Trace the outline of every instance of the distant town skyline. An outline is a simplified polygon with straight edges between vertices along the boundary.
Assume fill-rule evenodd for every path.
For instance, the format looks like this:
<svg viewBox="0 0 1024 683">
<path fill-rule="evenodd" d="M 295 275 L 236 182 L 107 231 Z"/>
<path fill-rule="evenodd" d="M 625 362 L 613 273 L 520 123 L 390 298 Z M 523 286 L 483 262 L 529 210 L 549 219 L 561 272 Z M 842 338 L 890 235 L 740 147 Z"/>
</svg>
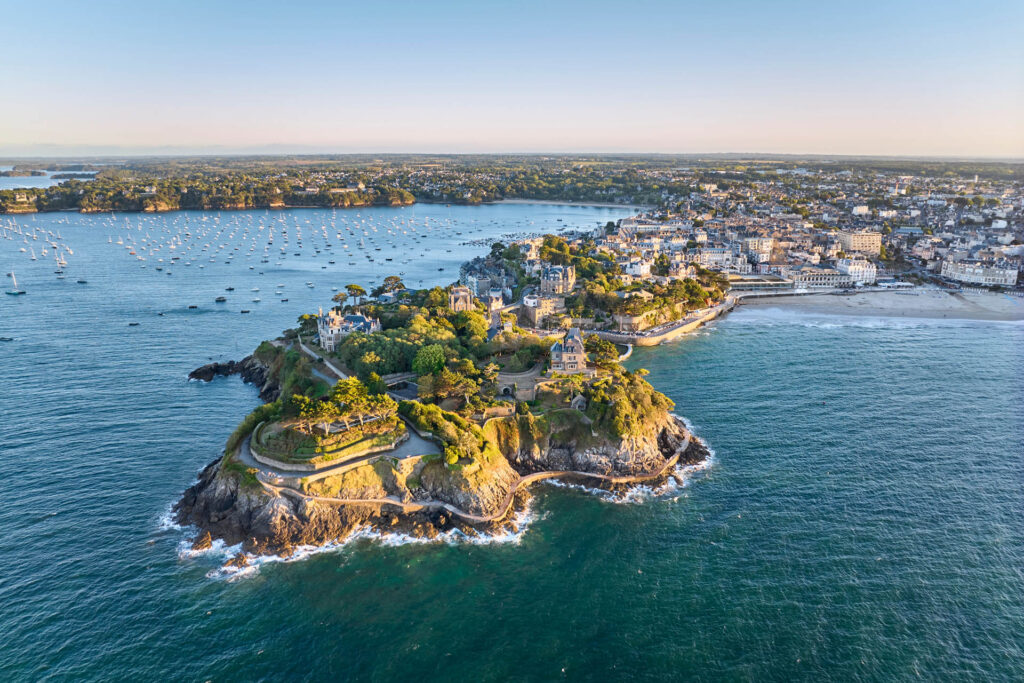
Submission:
<svg viewBox="0 0 1024 683">
<path fill-rule="evenodd" d="M 428 3 L 394 2 L 352 4 L 314 2 L 289 7 L 267 2 L 176 3 L 173 7 L 102 1 L 92 3 L 52 2 L 42 11 L 27 4 L 4 3 L 5 65 L 0 74 L 6 106 L 0 109 L 0 156 L 72 155 L 300 153 L 720 153 L 1024 158 L 1024 4 L 1010 1 L 966 3 L 912 1 L 820 4 L 801 0 L 775 3 L 607 2 Z"/>
</svg>

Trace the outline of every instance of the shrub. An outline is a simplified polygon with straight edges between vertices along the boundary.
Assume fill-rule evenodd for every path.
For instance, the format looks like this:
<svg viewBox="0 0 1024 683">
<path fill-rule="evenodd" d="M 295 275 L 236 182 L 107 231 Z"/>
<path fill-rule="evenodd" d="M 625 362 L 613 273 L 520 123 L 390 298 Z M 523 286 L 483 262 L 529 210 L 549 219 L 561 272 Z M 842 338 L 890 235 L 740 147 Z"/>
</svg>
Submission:
<svg viewBox="0 0 1024 683">
<path fill-rule="evenodd" d="M 228 439 L 226 443 L 225 452 L 231 456 L 244 438 L 251 433 L 260 422 L 277 420 L 280 416 L 281 404 L 279 400 L 258 407 L 245 417 Z"/>
</svg>

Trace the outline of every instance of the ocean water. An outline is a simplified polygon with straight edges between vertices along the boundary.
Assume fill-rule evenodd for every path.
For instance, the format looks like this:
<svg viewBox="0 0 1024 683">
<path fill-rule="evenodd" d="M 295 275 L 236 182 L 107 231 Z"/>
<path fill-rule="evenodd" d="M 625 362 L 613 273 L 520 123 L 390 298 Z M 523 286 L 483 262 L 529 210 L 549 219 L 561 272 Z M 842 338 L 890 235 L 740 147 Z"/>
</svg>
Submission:
<svg viewBox="0 0 1024 683">
<path fill-rule="evenodd" d="M 68 214 L 0 219 L 0 225 L 47 226 L 72 247 L 67 280 L 57 281 L 48 261 L 29 262 L 18 241 L 0 240 L 0 267 L 16 270 L 27 295 L 0 301 L 0 367 L 0 680 L 552 680 L 900 680 L 933 679 L 1014 680 L 1024 677 L 1024 329 L 1020 324 L 810 315 L 770 309 L 742 310 L 676 343 L 636 351 L 628 365 L 644 368 L 715 451 L 711 467 L 688 473 L 682 486 L 618 498 L 560 485 L 539 485 L 519 531 L 485 544 L 451 537 L 435 544 L 363 536 L 337 548 L 227 576 L 218 570 L 227 550 L 195 554 L 184 551 L 187 532 L 167 524 L 166 512 L 201 467 L 218 456 L 228 433 L 259 400 L 237 377 L 189 384 L 186 373 L 209 359 L 237 358 L 331 296 L 330 287 L 390 274 L 403 259 L 407 282 L 443 283 L 456 278 L 457 264 L 486 247 L 460 244 L 472 237 L 603 223 L 624 211 L 547 205 L 500 205 L 484 207 L 416 207 L 355 212 L 309 211 L 189 214 L 189 226 L 237 226 L 217 260 L 157 273 L 155 255 L 142 265 L 106 236 L 158 234 L 180 233 L 186 215 L 109 217 Z M 306 228 L 305 249 L 279 267 L 240 255 L 223 264 L 247 227 L 282 220 L 293 226 L 363 221 L 384 230 L 402 220 L 440 226 L 425 241 L 395 238 L 393 262 L 342 261 L 326 271 Z M 289 303 L 268 295 L 281 282 Z M 212 301 L 233 285 L 227 305 Z"/>
<path fill-rule="evenodd" d="M 26 176 L 0 177 L 0 190 L 27 188 L 47 188 L 58 184 L 62 181 L 52 179 L 53 172 L 46 172 L 45 176 Z M 0 165 L 0 171 L 5 171 L 12 170 L 13 166 L 9 165 Z"/>
</svg>

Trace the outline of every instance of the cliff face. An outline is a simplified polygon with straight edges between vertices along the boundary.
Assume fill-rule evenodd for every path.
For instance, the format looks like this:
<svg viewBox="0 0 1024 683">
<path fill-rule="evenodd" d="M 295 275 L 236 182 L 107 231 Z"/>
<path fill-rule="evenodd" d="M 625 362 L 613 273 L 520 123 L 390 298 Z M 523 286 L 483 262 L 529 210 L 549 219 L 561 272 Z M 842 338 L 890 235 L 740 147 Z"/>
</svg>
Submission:
<svg viewBox="0 0 1024 683">
<path fill-rule="evenodd" d="M 466 512 L 479 515 L 489 515 L 499 511 L 519 477 L 506 460 L 498 455 L 492 462 L 475 464 L 463 470 L 448 470 L 440 460 L 426 465 L 421 473 L 421 486 L 426 495 L 434 499 L 445 501 Z"/>
<path fill-rule="evenodd" d="M 503 510 L 521 474 L 543 471 L 574 471 L 616 476 L 641 476 L 659 471 L 687 442 L 687 430 L 679 419 L 665 412 L 650 418 L 640 436 L 619 439 L 597 436 L 588 417 L 574 411 L 539 419 L 529 414 L 490 421 L 484 433 L 501 450 L 463 467 L 449 468 L 439 458 L 411 466 L 407 460 L 393 468 L 385 461 L 352 470 L 333 481 L 324 479 L 309 491 L 320 496 L 351 499 L 392 497 L 407 502 L 426 499 L 448 503 L 467 513 L 484 516 Z M 365 525 L 431 537 L 451 526 L 468 527 L 441 510 L 404 513 L 399 506 L 374 504 L 340 504 L 306 498 L 296 493 L 274 493 L 262 487 L 240 463 L 220 459 L 208 465 L 174 508 L 179 523 L 194 525 L 202 530 L 195 547 L 202 547 L 216 537 L 231 545 L 242 543 L 245 551 L 288 555 L 296 545 L 322 545 L 344 539 L 354 530 Z M 191 372 L 190 378 L 207 381 L 218 375 L 240 374 L 244 380 L 260 387 L 260 396 L 271 402 L 281 393 L 267 366 L 251 355 L 240 362 L 212 363 Z M 707 449 L 694 437 L 681 455 L 680 464 L 694 464 L 707 457 Z"/>
<path fill-rule="evenodd" d="M 657 471 L 685 443 L 687 431 L 678 419 L 666 413 L 652 421 L 650 428 L 637 437 L 613 438 L 595 436 L 586 418 L 580 416 L 577 424 L 543 430 L 528 416 L 517 417 L 511 432 L 508 426 L 497 429 L 496 437 L 510 463 L 522 472 L 568 470 L 615 476 L 637 476 Z"/>
<path fill-rule="evenodd" d="M 200 475 L 198 482 L 187 490 L 174 509 L 179 523 L 195 525 L 214 538 L 220 538 L 230 545 L 242 543 L 246 552 L 288 554 L 292 547 L 305 544 L 322 545 L 345 538 L 354 529 L 375 515 L 378 510 L 369 506 L 329 506 L 310 501 L 299 501 L 283 496 L 272 496 L 265 489 L 243 485 L 241 478 L 223 470 L 219 460 L 206 467 Z"/>
</svg>

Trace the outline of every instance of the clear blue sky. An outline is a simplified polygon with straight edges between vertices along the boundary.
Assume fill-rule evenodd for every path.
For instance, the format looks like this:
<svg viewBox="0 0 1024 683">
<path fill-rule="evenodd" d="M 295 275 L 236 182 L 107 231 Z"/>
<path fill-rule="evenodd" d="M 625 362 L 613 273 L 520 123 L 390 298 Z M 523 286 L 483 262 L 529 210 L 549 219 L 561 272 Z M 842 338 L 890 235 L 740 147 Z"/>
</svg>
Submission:
<svg viewBox="0 0 1024 683">
<path fill-rule="evenodd" d="M 285 3 L 259 1 L 145 2 L 0 0 L 0 154 L 167 151 L 435 152 L 516 151 L 767 152 L 917 155 L 1024 156 L 1024 1 L 962 2 L 707 1 L 447 2 L 443 0 Z"/>
</svg>

